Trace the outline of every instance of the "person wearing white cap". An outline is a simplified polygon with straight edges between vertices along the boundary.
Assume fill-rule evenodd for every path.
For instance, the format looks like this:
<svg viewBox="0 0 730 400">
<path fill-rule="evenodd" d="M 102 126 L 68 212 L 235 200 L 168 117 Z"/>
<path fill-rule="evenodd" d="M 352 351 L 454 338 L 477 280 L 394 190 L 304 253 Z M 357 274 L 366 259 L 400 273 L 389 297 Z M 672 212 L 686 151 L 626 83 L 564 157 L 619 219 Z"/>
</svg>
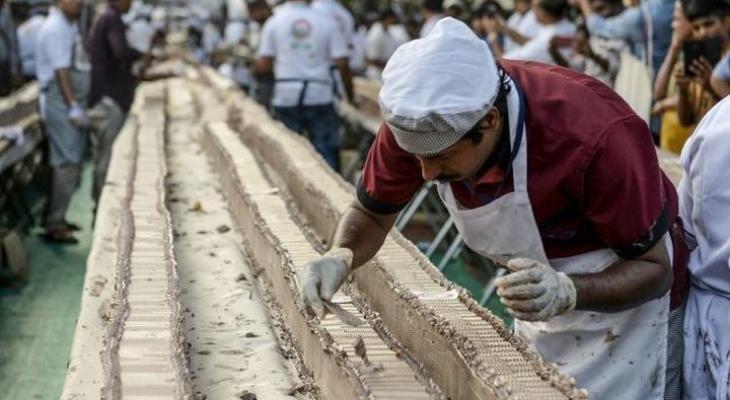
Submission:
<svg viewBox="0 0 730 400">
<path fill-rule="evenodd" d="M 693 248 L 689 263 L 691 286 L 688 300 L 685 324 L 684 399 L 710 399 L 725 400 L 730 399 L 730 228 L 730 145 L 728 138 L 730 130 L 730 98 L 725 98 L 705 115 L 684 147 L 681 158 L 685 174 L 679 187 L 680 199 L 680 212 L 686 223 L 686 233 Z"/>
<path fill-rule="evenodd" d="M 436 180 L 438 192 L 469 248 L 512 272 L 497 280 L 498 296 L 515 319 L 515 332 L 529 340 L 546 362 L 555 363 L 596 399 L 660 399 L 664 398 L 673 263 L 676 274 L 673 305 L 681 303 L 682 271 L 686 271 L 686 248 L 677 221 L 677 195 L 669 179 L 660 170 L 649 128 L 615 92 L 592 78 L 561 67 L 515 61 L 496 62 L 489 49 L 466 25 L 450 17 L 438 22 L 430 36 L 401 45 L 385 67 L 379 101 L 384 122 L 372 146 L 357 189 L 357 198 L 340 222 L 330 251 L 305 265 L 300 275 L 303 300 L 320 317 L 324 314 L 323 301 L 330 300 L 354 268 L 362 266 L 377 253 L 399 212 L 426 181 Z"/>
</svg>

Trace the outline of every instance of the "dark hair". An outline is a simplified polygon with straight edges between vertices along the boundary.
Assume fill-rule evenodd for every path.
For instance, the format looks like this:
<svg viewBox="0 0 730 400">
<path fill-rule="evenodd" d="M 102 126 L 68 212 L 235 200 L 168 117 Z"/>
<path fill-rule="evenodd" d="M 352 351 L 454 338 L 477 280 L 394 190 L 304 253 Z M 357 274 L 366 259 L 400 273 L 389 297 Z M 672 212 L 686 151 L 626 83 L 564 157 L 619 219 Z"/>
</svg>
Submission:
<svg viewBox="0 0 730 400">
<path fill-rule="evenodd" d="M 444 10 L 443 9 L 443 0 L 424 0 L 423 2 L 423 6 L 426 10 L 439 12 Z"/>
<path fill-rule="evenodd" d="M 269 8 L 269 4 L 265 1 L 267 0 L 248 0 L 246 3 L 248 7 L 255 7 L 253 8 L 260 7 L 264 7 Z"/>
<path fill-rule="evenodd" d="M 396 13 L 393 9 L 389 8 L 386 8 L 388 9 L 383 10 L 379 13 L 378 18 L 379 21 L 383 21 L 389 18 L 392 18 L 398 20 L 398 17 Z"/>
<path fill-rule="evenodd" d="M 497 1 L 493 0 L 488 0 L 477 10 L 476 14 L 480 17 L 486 16 L 492 18 L 498 15 L 504 17 L 506 14 L 502 7 Z"/>
<path fill-rule="evenodd" d="M 681 3 L 687 19 L 691 21 L 701 18 L 714 16 L 715 17 L 722 18 L 728 14 L 728 10 L 730 7 L 727 3 L 721 0 L 682 0 Z"/>
<path fill-rule="evenodd" d="M 556 18 L 561 18 L 565 16 L 569 6 L 567 0 L 540 0 L 537 5 L 546 12 Z"/>
<path fill-rule="evenodd" d="M 508 111 L 507 98 L 508 95 L 511 91 L 511 86 L 509 83 L 511 79 L 502 68 L 498 66 L 499 74 L 499 85 L 498 92 L 493 105 L 499 112 L 501 116 L 506 116 Z M 483 131 L 480 129 L 481 121 L 480 119 L 461 139 L 462 140 L 471 140 L 475 144 L 479 144 L 483 137 Z"/>
</svg>

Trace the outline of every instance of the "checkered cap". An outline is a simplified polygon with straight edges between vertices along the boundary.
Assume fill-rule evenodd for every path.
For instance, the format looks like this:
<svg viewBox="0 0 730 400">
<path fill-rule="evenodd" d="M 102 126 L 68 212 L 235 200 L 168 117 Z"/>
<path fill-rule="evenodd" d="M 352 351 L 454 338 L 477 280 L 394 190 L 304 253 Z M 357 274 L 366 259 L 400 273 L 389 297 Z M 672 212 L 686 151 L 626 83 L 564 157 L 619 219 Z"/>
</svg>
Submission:
<svg viewBox="0 0 730 400">
<path fill-rule="evenodd" d="M 383 73 L 383 85 L 380 92 L 379 101 L 381 112 L 401 148 L 413 154 L 429 156 L 439 153 L 457 142 L 482 119 L 495 100 L 498 90 L 500 78 L 494 57 L 485 42 L 478 38 L 464 23 L 452 18 L 443 18 L 427 37 L 409 42 L 399 47 L 388 63 Z"/>
</svg>

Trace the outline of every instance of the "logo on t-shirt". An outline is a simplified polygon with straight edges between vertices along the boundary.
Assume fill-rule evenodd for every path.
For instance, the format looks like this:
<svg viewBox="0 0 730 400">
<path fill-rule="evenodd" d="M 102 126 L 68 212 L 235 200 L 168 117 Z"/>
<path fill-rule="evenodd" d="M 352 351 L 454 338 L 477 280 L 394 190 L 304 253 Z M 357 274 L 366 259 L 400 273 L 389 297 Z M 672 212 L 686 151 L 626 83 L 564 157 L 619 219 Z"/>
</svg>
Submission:
<svg viewBox="0 0 730 400">
<path fill-rule="evenodd" d="M 302 40 L 308 38 L 311 34 L 312 30 L 312 26 L 308 20 L 304 19 L 297 19 L 292 25 L 291 32 L 295 39 Z"/>
</svg>

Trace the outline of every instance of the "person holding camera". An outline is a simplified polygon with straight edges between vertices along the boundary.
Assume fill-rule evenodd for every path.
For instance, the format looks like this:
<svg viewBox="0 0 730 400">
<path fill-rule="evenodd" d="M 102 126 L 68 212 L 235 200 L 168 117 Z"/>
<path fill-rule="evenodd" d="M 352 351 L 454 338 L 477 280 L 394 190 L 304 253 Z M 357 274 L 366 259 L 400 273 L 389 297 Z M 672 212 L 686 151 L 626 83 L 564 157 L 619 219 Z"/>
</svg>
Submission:
<svg viewBox="0 0 730 400">
<path fill-rule="evenodd" d="M 653 114 L 664 114 L 662 131 L 660 137 L 660 144 L 663 149 L 679 153 L 695 126 L 708 110 L 714 106 L 720 98 L 727 94 L 716 92 L 713 86 L 713 71 L 724 53 L 730 49 L 730 38 L 724 18 L 730 9 L 727 4 L 714 0 L 684 0 L 675 11 L 673 23 L 673 34 L 670 48 L 657 76 L 654 95 L 656 102 Z M 676 90 L 676 94 L 670 96 L 670 89 Z M 674 84 L 669 84 L 674 77 Z"/>
</svg>

